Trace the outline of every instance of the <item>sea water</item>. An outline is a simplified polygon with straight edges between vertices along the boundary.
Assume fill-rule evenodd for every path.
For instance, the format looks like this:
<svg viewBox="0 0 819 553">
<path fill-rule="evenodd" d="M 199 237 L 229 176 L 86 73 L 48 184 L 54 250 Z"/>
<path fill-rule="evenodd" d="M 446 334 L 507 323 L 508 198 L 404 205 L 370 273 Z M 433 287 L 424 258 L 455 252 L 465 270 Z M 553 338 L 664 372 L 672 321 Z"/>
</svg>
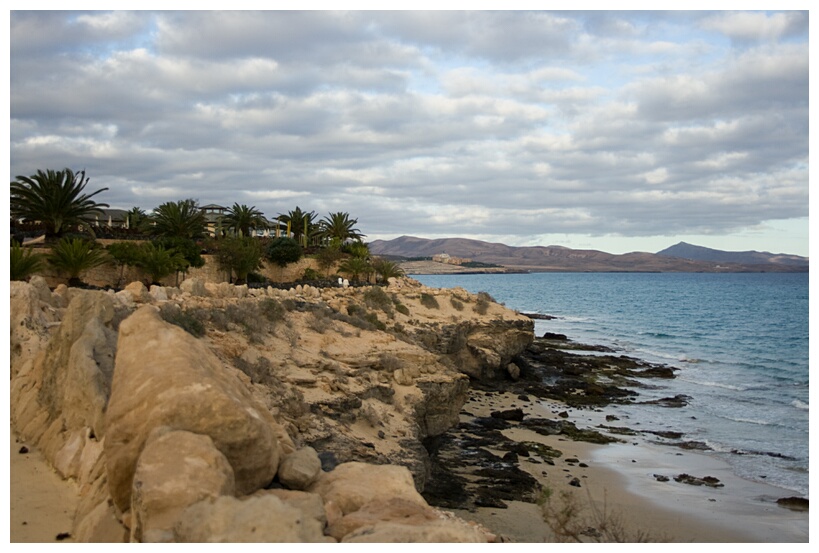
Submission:
<svg viewBox="0 0 819 553">
<path fill-rule="evenodd" d="M 691 398 L 683 409 L 634 404 L 617 409 L 633 424 L 654 430 L 684 431 L 683 440 L 703 442 L 711 449 L 706 453 L 725 459 L 739 477 L 775 485 L 808 497 L 809 482 L 809 274 L 747 273 L 535 273 L 501 275 L 416 275 L 412 276 L 430 287 L 462 287 L 473 293 L 484 291 L 513 310 L 555 316 L 554 320 L 535 320 L 535 333 L 553 332 L 565 334 L 573 341 L 610 346 L 622 354 L 678 368 L 674 381 L 645 381 L 656 388 L 638 389 L 641 401 L 683 394 Z"/>
</svg>

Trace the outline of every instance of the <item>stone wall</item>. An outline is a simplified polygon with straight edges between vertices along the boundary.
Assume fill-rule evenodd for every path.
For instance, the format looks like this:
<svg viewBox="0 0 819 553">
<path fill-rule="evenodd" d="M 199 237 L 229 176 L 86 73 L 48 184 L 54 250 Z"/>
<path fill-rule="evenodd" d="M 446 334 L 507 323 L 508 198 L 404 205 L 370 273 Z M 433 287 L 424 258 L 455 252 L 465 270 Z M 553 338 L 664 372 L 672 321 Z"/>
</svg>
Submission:
<svg viewBox="0 0 819 553">
<path fill-rule="evenodd" d="M 92 286 L 111 287 L 124 286 L 130 282 L 141 281 L 145 282 L 147 277 L 143 271 L 133 267 L 125 267 L 124 270 L 112 263 L 89 270 L 82 275 L 82 281 Z M 312 258 L 303 258 L 297 262 L 289 264 L 285 267 L 280 267 L 276 264 L 263 262 L 263 268 L 256 272 L 267 278 L 272 282 L 294 282 L 302 278 L 306 269 L 321 271 L 316 260 Z M 187 273 L 169 276 L 161 281 L 161 285 L 176 287 L 184 280 L 194 278 L 207 282 L 219 283 L 224 282 L 229 282 L 229 277 L 226 272 L 220 270 L 213 255 L 203 255 L 206 264 L 202 267 L 190 269 Z M 51 289 L 61 284 L 67 284 L 68 279 L 52 269 L 46 264 L 43 269 L 36 274 L 43 277 Z M 119 240 L 97 240 L 101 245 L 106 246 Z M 36 253 L 45 254 L 49 252 L 49 248 L 35 248 Z"/>
</svg>

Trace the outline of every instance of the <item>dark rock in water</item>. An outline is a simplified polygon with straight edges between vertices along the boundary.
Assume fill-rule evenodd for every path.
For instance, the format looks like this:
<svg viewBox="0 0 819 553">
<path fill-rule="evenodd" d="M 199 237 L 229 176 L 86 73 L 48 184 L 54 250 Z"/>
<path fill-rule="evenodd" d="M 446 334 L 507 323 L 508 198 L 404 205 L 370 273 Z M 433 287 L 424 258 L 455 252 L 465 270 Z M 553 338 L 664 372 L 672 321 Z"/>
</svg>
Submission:
<svg viewBox="0 0 819 553">
<path fill-rule="evenodd" d="M 507 421 L 523 421 L 524 415 L 522 408 L 517 408 L 501 411 L 494 411 L 489 415 L 493 418 L 500 419 Z"/>
<path fill-rule="evenodd" d="M 574 477 L 569 483 L 570 486 L 577 487 L 581 487 L 581 483 L 579 479 L 576 477 Z"/>
<path fill-rule="evenodd" d="M 567 411 L 563 411 L 559 413 L 558 412 L 558 416 L 562 418 L 568 418 L 569 416 L 568 412 Z"/>
<path fill-rule="evenodd" d="M 660 482 L 666 482 L 670 481 L 670 478 L 667 476 L 662 475 L 658 474 L 654 474 L 655 479 Z"/>
<path fill-rule="evenodd" d="M 641 371 L 636 372 L 635 376 L 639 377 L 648 378 L 666 378 L 670 379 L 675 378 L 674 369 L 669 367 L 663 366 L 654 366 Z"/>
<path fill-rule="evenodd" d="M 520 394 L 519 396 L 518 394 L 518 399 L 522 401 L 529 402 L 531 401 L 529 397 L 530 396 L 528 396 L 524 394 Z"/>
<path fill-rule="evenodd" d="M 557 333 L 547 332 L 542 335 L 543 339 L 547 340 L 568 341 L 568 337 L 566 335 Z"/>
<path fill-rule="evenodd" d="M 549 315 L 536 313 L 520 313 L 523 315 L 531 319 L 536 320 L 553 320 L 557 318 L 557 317 Z"/>
<path fill-rule="evenodd" d="M 809 501 L 807 498 L 799 497 L 788 497 L 786 498 L 781 498 L 777 500 L 777 504 L 788 509 L 796 511 L 809 511 Z"/>
<path fill-rule="evenodd" d="M 620 420 L 618 416 L 608 414 L 605 418 L 607 422 L 610 422 Z"/>
<path fill-rule="evenodd" d="M 672 397 L 669 397 L 643 402 L 643 404 L 652 404 L 670 408 L 680 408 L 686 406 L 691 399 L 691 397 L 683 394 L 678 394 Z"/>
<path fill-rule="evenodd" d="M 717 488 L 725 486 L 717 478 L 710 476 L 706 476 L 701 478 L 692 476 L 684 473 L 673 478 L 677 482 L 698 486 L 704 485 L 710 487 Z"/>
<path fill-rule="evenodd" d="M 679 442 L 667 444 L 668 445 L 672 445 L 684 449 L 691 450 L 706 451 L 710 451 L 712 448 L 703 442 L 695 441 L 686 441 L 682 442 Z"/>
</svg>

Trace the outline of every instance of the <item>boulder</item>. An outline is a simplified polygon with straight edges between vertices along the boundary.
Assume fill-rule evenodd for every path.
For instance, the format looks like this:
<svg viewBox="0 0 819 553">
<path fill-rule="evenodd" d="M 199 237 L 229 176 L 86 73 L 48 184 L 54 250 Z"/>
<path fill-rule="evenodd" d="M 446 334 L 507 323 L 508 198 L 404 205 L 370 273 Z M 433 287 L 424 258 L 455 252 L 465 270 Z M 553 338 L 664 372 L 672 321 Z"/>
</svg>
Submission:
<svg viewBox="0 0 819 553">
<path fill-rule="evenodd" d="M 183 431 L 171 430 L 166 427 L 159 427 L 152 431 L 138 460 L 134 476 L 131 505 L 132 517 L 131 542 L 170 542 L 173 537 L 173 525 L 186 508 L 207 498 L 214 499 L 223 495 L 235 495 L 235 484 L 233 471 L 227 459 L 214 445 L 210 437 Z"/>
<path fill-rule="evenodd" d="M 426 502 L 416 489 L 411 473 L 406 467 L 395 465 L 375 465 L 359 462 L 349 462 L 338 465 L 332 472 L 322 473 L 320 477 L 307 491 L 321 495 L 326 504 L 331 502 L 338 507 L 343 515 L 354 512 L 371 501 L 399 498 L 426 507 Z"/>
<path fill-rule="evenodd" d="M 328 527 L 326 534 L 339 540 L 363 527 L 371 527 L 382 522 L 398 522 L 415 526 L 419 526 L 439 519 L 436 511 L 431 507 L 401 498 L 395 498 L 376 500 L 367 503 L 358 510 L 344 516 Z"/>
<path fill-rule="evenodd" d="M 251 496 L 244 500 L 223 496 L 215 500 L 204 500 L 190 507 L 184 511 L 174 528 L 175 542 L 186 543 L 316 543 L 333 541 L 323 535 L 321 523 L 294 507 L 286 504 L 273 494 Z"/>
<path fill-rule="evenodd" d="M 371 526 L 363 527 L 345 537 L 341 542 L 346 543 L 489 543 L 489 537 L 486 533 L 473 526 L 454 520 L 443 519 L 418 525 L 410 523 L 388 522 L 381 522 Z"/>
<path fill-rule="evenodd" d="M 207 295 L 207 293 L 204 282 L 202 280 L 195 278 L 191 278 L 185 280 L 180 283 L 179 288 L 181 292 L 190 294 L 192 296 L 197 296 L 202 297 Z"/>
<path fill-rule="evenodd" d="M 227 458 L 234 471 L 237 494 L 249 494 L 272 481 L 279 463 L 280 452 L 276 435 L 280 430 L 267 409 L 258 403 L 232 370 L 226 369 L 207 345 L 181 329 L 162 320 L 156 307 L 144 306 L 120 324 L 115 373 L 106 418 L 107 432 L 105 442 L 108 481 L 114 503 L 123 512 L 130 507 L 131 486 L 138 458 L 148 437 L 154 428 L 163 426 L 209 436 L 218 450 Z"/>
<path fill-rule="evenodd" d="M 321 472 L 321 462 L 315 449 L 311 447 L 304 447 L 288 455 L 284 456 L 278 468 L 278 476 L 279 482 L 287 488 L 293 490 L 305 490 L 316 480 Z"/>
</svg>

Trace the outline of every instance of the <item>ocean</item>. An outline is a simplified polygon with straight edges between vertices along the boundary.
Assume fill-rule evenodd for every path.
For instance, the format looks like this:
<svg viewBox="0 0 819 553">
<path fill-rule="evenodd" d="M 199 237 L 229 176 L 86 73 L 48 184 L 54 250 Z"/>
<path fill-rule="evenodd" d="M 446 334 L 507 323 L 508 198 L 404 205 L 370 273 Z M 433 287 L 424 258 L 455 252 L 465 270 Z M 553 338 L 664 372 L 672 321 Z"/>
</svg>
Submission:
<svg viewBox="0 0 819 553">
<path fill-rule="evenodd" d="M 703 453 L 724 459 L 738 477 L 774 485 L 808 498 L 809 484 L 809 274 L 762 273 L 533 273 L 502 275 L 412 275 L 426 286 L 442 288 L 461 287 L 473 293 L 484 291 L 508 307 L 522 312 L 552 315 L 556 320 L 535 320 L 535 335 L 551 332 L 565 334 L 573 341 L 610 346 L 622 354 L 678 368 L 676 379 L 662 382 L 657 388 L 639 389 L 640 401 L 685 394 L 691 398 L 686 408 L 670 408 L 636 404 L 617 408 L 632 424 L 639 423 L 644 429 L 684 431 L 684 440 L 703 442 L 712 449 Z"/>
</svg>

